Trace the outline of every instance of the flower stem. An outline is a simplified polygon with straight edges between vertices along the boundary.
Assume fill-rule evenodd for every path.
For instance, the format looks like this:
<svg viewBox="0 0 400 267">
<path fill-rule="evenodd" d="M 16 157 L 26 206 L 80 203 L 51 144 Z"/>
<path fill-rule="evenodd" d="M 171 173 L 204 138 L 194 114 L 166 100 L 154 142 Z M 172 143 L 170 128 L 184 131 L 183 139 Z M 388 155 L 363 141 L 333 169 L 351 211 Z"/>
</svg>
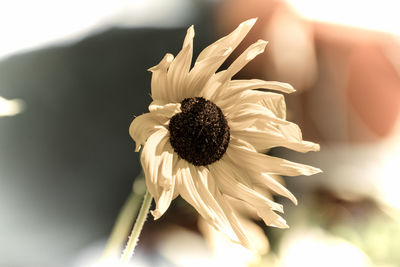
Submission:
<svg viewBox="0 0 400 267">
<path fill-rule="evenodd" d="M 131 193 L 126 201 L 119 214 L 105 250 L 104 251 L 102 257 L 103 262 L 105 259 L 118 257 L 121 248 L 124 241 L 129 233 L 129 229 L 130 229 L 133 223 L 135 215 L 139 207 L 140 200 L 141 196 L 138 195 L 131 191 Z"/>
<path fill-rule="evenodd" d="M 131 258 L 133 254 L 139 238 L 139 236 L 142 230 L 144 223 L 146 220 L 150 207 L 152 201 L 152 197 L 147 190 L 146 191 L 142 205 L 138 216 L 126 246 L 125 249 L 122 254 L 121 258 L 121 262 L 124 263 L 128 263 Z"/>
<path fill-rule="evenodd" d="M 119 258 L 121 249 L 128 235 L 131 228 L 140 205 L 140 201 L 143 197 L 146 190 L 145 189 L 144 175 L 142 172 L 135 180 L 133 186 L 132 191 L 121 209 L 115 223 L 106 247 L 99 262 L 106 262 L 110 260 Z"/>
</svg>

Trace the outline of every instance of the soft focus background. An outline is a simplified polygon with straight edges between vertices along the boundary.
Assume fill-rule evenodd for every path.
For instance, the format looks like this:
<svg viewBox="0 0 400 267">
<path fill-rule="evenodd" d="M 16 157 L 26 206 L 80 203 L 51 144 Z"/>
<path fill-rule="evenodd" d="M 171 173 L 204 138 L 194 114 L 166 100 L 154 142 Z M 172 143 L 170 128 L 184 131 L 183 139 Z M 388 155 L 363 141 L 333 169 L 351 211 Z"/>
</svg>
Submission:
<svg viewBox="0 0 400 267">
<path fill-rule="evenodd" d="M 145 70 L 158 63 L 166 52 L 178 53 L 188 26 L 195 24 L 195 55 L 208 44 L 230 32 L 243 20 L 258 16 L 258 22 L 234 56 L 257 39 L 269 40 L 266 52 L 251 63 L 238 75 L 243 78 L 258 78 L 288 82 L 296 86 L 297 92 L 287 96 L 288 119 L 299 124 L 306 140 L 321 143 L 321 152 L 301 154 L 284 149 L 273 149 L 272 154 L 321 168 L 324 173 L 310 177 L 282 178 L 299 200 L 297 208 L 283 198 L 277 198 L 286 208 L 285 217 L 292 228 L 285 230 L 262 227 L 269 240 L 269 252 L 259 257 L 228 242 L 205 227 L 194 211 L 183 202 L 175 201 L 168 212 L 158 221 L 149 220 L 145 226 L 135 258 L 135 266 L 274 266 L 278 267 L 307 266 L 400 267 L 400 196 L 399 192 L 400 164 L 400 21 L 398 0 L 377 1 L 259 0 L 196 0 L 32 1 L 0 1 L 0 266 L 9 267 L 76 267 L 89 266 L 98 259 L 120 209 L 132 188 L 133 181 L 140 172 L 139 159 L 127 129 L 134 115 L 143 114 L 150 101 L 150 74 Z"/>
</svg>

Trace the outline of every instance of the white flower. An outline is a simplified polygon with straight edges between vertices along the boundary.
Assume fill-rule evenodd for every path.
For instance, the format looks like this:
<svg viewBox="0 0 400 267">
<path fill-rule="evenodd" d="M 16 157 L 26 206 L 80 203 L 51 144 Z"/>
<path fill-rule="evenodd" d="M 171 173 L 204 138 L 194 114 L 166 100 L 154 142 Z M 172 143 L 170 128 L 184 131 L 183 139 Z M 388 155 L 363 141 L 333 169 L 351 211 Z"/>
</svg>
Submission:
<svg viewBox="0 0 400 267">
<path fill-rule="evenodd" d="M 251 248 L 251 243 L 234 210 L 229 202 L 228 196 L 245 202 L 256 209 L 258 214 L 267 225 L 283 228 L 288 227 L 284 219 L 274 211 L 283 212 L 283 207 L 253 189 L 260 186 L 287 197 L 297 204 L 296 199 L 291 192 L 270 176 L 277 174 L 289 176 L 310 175 L 320 172 L 317 168 L 262 154 L 272 147 L 283 146 L 300 152 L 319 151 L 319 145 L 302 140 L 301 131 L 297 125 L 286 121 L 284 97 L 280 94 L 253 89 L 269 89 L 289 93 L 295 91 L 289 84 L 262 80 L 230 80 L 238 72 L 251 60 L 264 51 L 267 41 L 259 40 L 248 48 L 225 70 L 216 72 L 221 65 L 244 38 L 257 19 L 251 19 L 240 24 L 236 30 L 207 47 L 199 55 L 191 70 L 194 30 L 193 26 L 188 29 L 182 49 L 175 58 L 170 54 L 166 54 L 159 64 L 149 69 L 152 73 L 151 90 L 153 101 L 148 108 L 150 112 L 137 117 L 132 122 L 129 131 L 136 144 L 136 152 L 143 145 L 141 160 L 145 175 L 147 188 L 156 201 L 156 207 L 152 214 L 156 220 L 164 214 L 173 199 L 180 195 L 197 210 L 204 219 L 218 230 L 225 233 L 234 241 Z"/>
</svg>

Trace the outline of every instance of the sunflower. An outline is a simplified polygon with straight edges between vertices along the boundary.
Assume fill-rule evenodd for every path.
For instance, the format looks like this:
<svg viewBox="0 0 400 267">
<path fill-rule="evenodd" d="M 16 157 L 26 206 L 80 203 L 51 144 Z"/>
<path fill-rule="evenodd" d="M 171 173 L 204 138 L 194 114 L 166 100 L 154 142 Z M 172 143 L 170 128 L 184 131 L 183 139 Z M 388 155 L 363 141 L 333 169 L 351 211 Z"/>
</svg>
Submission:
<svg viewBox="0 0 400 267">
<path fill-rule="evenodd" d="M 267 42 L 261 39 L 250 46 L 225 70 L 216 72 L 222 64 L 248 33 L 257 19 L 251 19 L 242 23 L 231 33 L 205 48 L 199 55 L 191 69 L 194 32 L 193 25 L 188 29 L 182 48 L 175 58 L 170 54 L 166 54 L 159 64 L 149 69 L 152 73 L 151 94 L 153 101 L 149 106 L 149 112 L 135 118 L 130 126 L 129 131 L 136 144 L 136 151 L 141 150 L 141 163 L 144 171 L 147 188 L 156 203 L 155 209 L 151 212 L 156 220 L 166 212 L 172 200 L 179 195 L 194 207 L 207 222 L 236 242 L 252 249 L 252 244 L 228 198 L 233 198 L 246 203 L 257 210 L 257 214 L 267 225 L 283 228 L 288 227 L 284 219 L 275 212 L 283 213 L 283 206 L 277 203 L 255 190 L 256 186 L 287 197 L 297 204 L 297 200 L 292 193 L 274 179 L 273 175 L 295 176 L 300 175 L 310 175 L 320 172 L 320 169 L 264 154 L 268 149 L 279 146 L 302 152 L 315 151 L 319 150 L 319 145 L 311 142 L 303 141 L 300 129 L 296 124 L 286 121 L 285 104 L 282 94 L 271 92 L 276 91 L 288 93 L 295 91 L 290 84 L 278 82 L 254 79 L 248 80 L 232 80 L 233 76 L 265 49 Z"/>
</svg>

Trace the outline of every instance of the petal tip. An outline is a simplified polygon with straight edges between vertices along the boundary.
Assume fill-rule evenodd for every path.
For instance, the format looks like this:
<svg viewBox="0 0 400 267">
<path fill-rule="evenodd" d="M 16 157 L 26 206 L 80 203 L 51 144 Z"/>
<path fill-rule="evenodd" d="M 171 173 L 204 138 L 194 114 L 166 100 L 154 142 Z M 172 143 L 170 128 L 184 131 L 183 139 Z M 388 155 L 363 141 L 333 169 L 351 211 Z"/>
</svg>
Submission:
<svg viewBox="0 0 400 267">
<path fill-rule="evenodd" d="M 246 26 L 250 27 L 254 26 L 254 25 L 258 19 L 258 17 L 254 17 L 256 18 L 252 18 L 245 21 L 240 24 L 240 26 Z"/>
<path fill-rule="evenodd" d="M 192 25 L 188 28 L 187 33 L 190 38 L 193 38 L 195 33 L 194 29 L 194 25 Z"/>
<path fill-rule="evenodd" d="M 290 198 L 290 199 L 295 206 L 299 205 L 298 204 L 298 202 L 296 198 L 297 197 L 292 196 L 294 197 Z"/>
<path fill-rule="evenodd" d="M 324 172 L 320 169 L 318 168 L 314 168 L 316 169 L 315 172 L 316 170 L 315 174 L 319 173 L 323 173 Z"/>
<path fill-rule="evenodd" d="M 162 68 L 167 68 L 172 61 L 173 61 L 174 57 L 172 54 L 168 53 L 167 53 L 160 62 L 160 63 L 146 70 L 152 72 L 153 72 Z"/>
<path fill-rule="evenodd" d="M 254 44 L 254 45 L 258 47 L 263 51 L 264 51 L 266 46 L 268 43 L 267 41 L 260 39 Z"/>
<path fill-rule="evenodd" d="M 286 222 L 283 218 L 279 216 L 274 222 L 269 225 L 275 227 L 279 228 L 284 229 L 285 229 L 289 228 L 288 224 Z"/>
<path fill-rule="evenodd" d="M 167 53 L 164 58 L 167 60 L 165 61 L 169 63 L 173 61 L 174 57 L 172 54 L 168 53 Z"/>
<path fill-rule="evenodd" d="M 262 39 L 258 39 L 257 42 L 257 43 L 262 44 L 268 45 L 267 44 L 270 42 Z"/>
<path fill-rule="evenodd" d="M 190 44 L 194 37 L 195 36 L 194 25 L 192 25 L 188 28 L 187 32 L 184 42 L 183 47 L 185 47 Z"/>
<path fill-rule="evenodd" d="M 287 89 L 288 89 L 288 93 L 291 93 L 296 91 L 296 90 L 292 85 L 288 83 L 284 83 Z"/>
<path fill-rule="evenodd" d="M 309 166 L 308 167 L 306 171 L 305 169 L 305 173 L 304 171 L 303 175 L 308 176 L 314 175 L 315 174 L 316 174 L 324 172 L 320 169 L 315 167 Z"/>
<path fill-rule="evenodd" d="M 318 144 L 314 144 L 314 148 L 315 150 L 313 151 L 320 151 L 320 145 Z"/>
<path fill-rule="evenodd" d="M 313 167 L 310 166 L 310 169 L 308 173 L 304 175 L 308 176 L 324 172 L 319 168 Z"/>
<path fill-rule="evenodd" d="M 154 209 L 156 210 L 150 211 L 154 218 L 154 220 L 156 220 L 160 218 L 162 214 L 160 212 L 158 209 Z"/>
</svg>

